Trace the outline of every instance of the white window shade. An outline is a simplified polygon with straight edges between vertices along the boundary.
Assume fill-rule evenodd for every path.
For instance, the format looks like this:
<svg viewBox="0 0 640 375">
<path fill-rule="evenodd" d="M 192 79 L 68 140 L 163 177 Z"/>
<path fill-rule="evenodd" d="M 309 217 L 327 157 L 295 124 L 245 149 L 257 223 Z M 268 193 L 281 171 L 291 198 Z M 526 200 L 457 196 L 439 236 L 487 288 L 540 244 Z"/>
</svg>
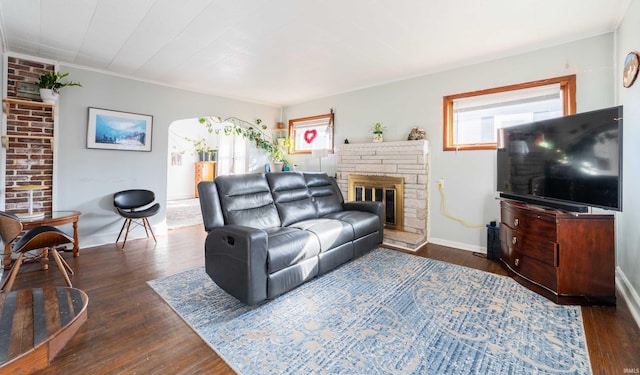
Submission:
<svg viewBox="0 0 640 375">
<path fill-rule="evenodd" d="M 549 118 L 563 116 L 563 104 L 560 84 L 551 84 L 542 86 L 467 97 L 455 99 L 453 103 L 454 138 L 455 144 L 479 144 L 496 142 L 496 130 L 501 128 Z"/>
<path fill-rule="evenodd" d="M 321 119 L 317 119 L 302 121 L 296 121 L 295 124 L 296 128 L 305 128 L 318 127 L 325 126 L 323 127 L 328 127 L 330 122 L 328 118 L 323 118 Z"/>
<path fill-rule="evenodd" d="M 490 106 L 503 105 L 510 102 L 529 101 L 539 98 L 559 95 L 561 90 L 560 84 L 552 84 L 548 85 L 510 91 L 498 92 L 497 93 L 466 97 L 453 100 L 455 110 L 465 110 Z"/>
</svg>

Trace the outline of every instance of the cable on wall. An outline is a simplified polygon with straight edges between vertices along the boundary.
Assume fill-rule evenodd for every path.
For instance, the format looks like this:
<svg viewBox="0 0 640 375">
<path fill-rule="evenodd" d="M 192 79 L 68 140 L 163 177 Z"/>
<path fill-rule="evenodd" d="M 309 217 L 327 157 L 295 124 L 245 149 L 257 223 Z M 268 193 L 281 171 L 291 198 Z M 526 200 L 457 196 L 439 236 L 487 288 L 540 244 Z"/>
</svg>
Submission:
<svg viewBox="0 0 640 375">
<path fill-rule="evenodd" d="M 482 225 L 474 225 L 470 224 L 463 220 L 455 217 L 451 215 L 446 211 L 445 204 L 445 197 L 443 189 L 442 183 L 438 182 L 438 187 L 441 197 L 441 211 L 444 215 L 444 216 L 461 224 L 469 228 L 483 228 L 486 226 Z"/>
</svg>

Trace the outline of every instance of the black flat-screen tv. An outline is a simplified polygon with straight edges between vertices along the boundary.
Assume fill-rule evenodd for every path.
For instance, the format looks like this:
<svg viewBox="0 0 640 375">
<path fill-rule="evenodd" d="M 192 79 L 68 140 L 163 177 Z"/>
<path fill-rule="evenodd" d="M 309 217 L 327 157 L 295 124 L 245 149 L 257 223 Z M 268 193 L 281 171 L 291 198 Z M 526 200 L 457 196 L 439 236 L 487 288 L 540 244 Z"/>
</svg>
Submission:
<svg viewBox="0 0 640 375">
<path fill-rule="evenodd" d="M 597 207 L 622 212 L 622 141 L 623 109 L 621 105 L 609 108 L 498 129 L 497 166 L 497 189 L 502 198 L 512 199 L 574 212 L 588 212 L 589 207 Z"/>
</svg>

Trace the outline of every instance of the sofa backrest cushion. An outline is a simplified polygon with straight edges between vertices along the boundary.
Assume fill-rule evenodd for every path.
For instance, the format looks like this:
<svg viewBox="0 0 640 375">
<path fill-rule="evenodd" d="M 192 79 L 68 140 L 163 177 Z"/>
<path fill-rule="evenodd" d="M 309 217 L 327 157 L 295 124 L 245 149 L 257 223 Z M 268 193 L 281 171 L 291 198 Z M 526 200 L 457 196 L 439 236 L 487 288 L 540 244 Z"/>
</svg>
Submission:
<svg viewBox="0 0 640 375">
<path fill-rule="evenodd" d="M 215 181 L 219 196 L 223 216 L 226 224 L 240 225 L 247 226 L 259 229 L 264 229 L 282 226 L 275 204 L 272 197 L 270 188 L 264 173 L 254 173 L 256 174 L 233 175 L 226 175 L 217 177 Z"/>
<path fill-rule="evenodd" d="M 213 181 L 201 181 L 197 186 L 200 205 L 203 218 L 203 223 L 206 231 L 208 232 L 217 227 L 220 227 L 224 225 L 224 219 L 221 208 L 219 196 L 216 185 Z"/>
<path fill-rule="evenodd" d="M 318 217 L 343 210 L 342 205 L 344 201 L 342 194 L 335 180 L 324 173 L 304 173 L 306 184 L 315 205 Z"/>
<path fill-rule="evenodd" d="M 273 198 L 282 222 L 282 226 L 286 226 L 301 221 L 309 219 L 317 218 L 316 207 L 313 202 L 309 191 L 307 187 L 304 175 L 300 172 L 289 172 L 285 173 L 271 173 L 267 174 L 267 180 L 271 188 Z"/>
</svg>

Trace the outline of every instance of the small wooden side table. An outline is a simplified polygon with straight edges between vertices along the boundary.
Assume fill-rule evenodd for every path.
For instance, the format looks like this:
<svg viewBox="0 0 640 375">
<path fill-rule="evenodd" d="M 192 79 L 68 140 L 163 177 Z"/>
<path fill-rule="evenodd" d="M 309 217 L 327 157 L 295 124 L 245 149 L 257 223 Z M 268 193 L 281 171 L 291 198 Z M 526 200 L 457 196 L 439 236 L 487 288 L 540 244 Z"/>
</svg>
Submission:
<svg viewBox="0 0 640 375">
<path fill-rule="evenodd" d="M 62 287 L 49 287 L 45 288 L 24 289 L 0 295 L 0 332 L 4 332 L 0 337 L 0 373 L 23 374 L 31 374 L 48 366 L 55 356 L 67 343 L 87 319 L 88 297 L 82 290 Z"/>
<path fill-rule="evenodd" d="M 74 257 L 79 257 L 79 246 L 78 223 L 81 212 L 77 211 L 53 211 L 50 215 L 46 214 L 44 217 L 32 219 L 23 219 L 21 220 L 24 230 L 28 230 L 36 227 L 45 225 L 52 226 L 58 226 L 71 223 L 73 226 L 73 233 L 74 245 L 72 250 Z M 4 269 L 11 269 L 11 246 L 5 246 L 3 262 Z"/>
</svg>

